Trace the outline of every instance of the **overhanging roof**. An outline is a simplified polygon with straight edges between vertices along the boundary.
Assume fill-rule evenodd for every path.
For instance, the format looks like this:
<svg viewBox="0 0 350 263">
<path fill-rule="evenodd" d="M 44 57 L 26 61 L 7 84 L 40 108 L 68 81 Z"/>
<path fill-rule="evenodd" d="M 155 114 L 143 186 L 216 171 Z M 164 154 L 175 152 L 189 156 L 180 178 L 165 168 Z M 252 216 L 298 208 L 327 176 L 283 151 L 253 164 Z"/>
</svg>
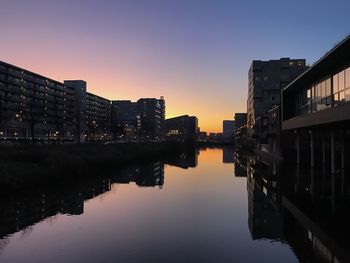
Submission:
<svg viewBox="0 0 350 263">
<path fill-rule="evenodd" d="M 283 92 L 292 92 L 298 89 L 298 87 L 308 85 L 321 78 L 331 74 L 345 66 L 350 66 L 350 35 L 343 40 L 335 46 L 321 58 L 316 62 L 309 68 L 295 79 L 283 89 Z"/>
</svg>

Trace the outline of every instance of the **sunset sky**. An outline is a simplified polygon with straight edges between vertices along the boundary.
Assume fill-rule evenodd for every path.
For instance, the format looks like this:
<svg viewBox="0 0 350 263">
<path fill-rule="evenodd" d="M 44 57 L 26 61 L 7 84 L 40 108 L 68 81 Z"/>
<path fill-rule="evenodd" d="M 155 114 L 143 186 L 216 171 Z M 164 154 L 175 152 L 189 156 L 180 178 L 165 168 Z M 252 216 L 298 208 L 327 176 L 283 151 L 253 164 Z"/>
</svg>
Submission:
<svg viewBox="0 0 350 263">
<path fill-rule="evenodd" d="M 284 57 L 299 58 L 306 58 L 308 63 L 312 63 L 322 56 L 338 42 L 350 33 L 350 1 L 272 1 L 178 0 L 127 0 L 123 1 L 61 0 L 0 0 L 0 60 L 13 64 L 60 81 L 67 79 L 83 79 L 87 81 L 89 91 L 110 99 L 127 99 L 136 100 L 141 97 L 165 97 L 167 117 L 185 114 L 197 115 L 202 132 L 221 132 L 223 119 L 233 119 L 234 112 L 246 112 L 247 74 L 251 61 L 255 59 L 268 60 Z"/>
</svg>

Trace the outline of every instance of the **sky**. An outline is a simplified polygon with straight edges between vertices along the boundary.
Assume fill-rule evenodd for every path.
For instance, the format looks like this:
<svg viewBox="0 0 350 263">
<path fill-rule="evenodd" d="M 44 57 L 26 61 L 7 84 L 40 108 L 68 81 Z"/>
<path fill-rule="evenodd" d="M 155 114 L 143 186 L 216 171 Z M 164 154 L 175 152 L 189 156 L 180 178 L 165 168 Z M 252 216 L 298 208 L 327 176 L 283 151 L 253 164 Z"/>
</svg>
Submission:
<svg viewBox="0 0 350 263">
<path fill-rule="evenodd" d="M 310 65 L 315 62 L 337 43 L 350 34 L 350 1 L 296 0 L 259 0 L 253 1 L 221 0 L 115 0 L 0 0 L 0 60 L 60 81 L 67 79 L 82 79 L 88 82 L 88 91 L 110 99 L 129 99 L 135 101 L 142 97 L 165 97 L 167 118 L 185 114 L 198 116 L 200 129 L 209 132 L 222 132 L 222 119 L 233 119 L 235 112 L 246 112 L 246 103 L 248 88 L 248 70 L 252 60 L 278 59 L 282 57 L 305 58 Z"/>
</svg>

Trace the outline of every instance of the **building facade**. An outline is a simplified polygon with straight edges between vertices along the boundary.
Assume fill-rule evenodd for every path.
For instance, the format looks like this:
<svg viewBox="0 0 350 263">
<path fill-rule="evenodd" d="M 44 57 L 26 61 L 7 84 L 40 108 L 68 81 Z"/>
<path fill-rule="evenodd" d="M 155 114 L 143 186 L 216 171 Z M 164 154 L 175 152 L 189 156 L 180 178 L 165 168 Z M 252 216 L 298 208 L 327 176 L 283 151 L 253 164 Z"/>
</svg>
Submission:
<svg viewBox="0 0 350 263">
<path fill-rule="evenodd" d="M 85 142 L 86 138 L 86 128 L 87 130 L 86 121 L 86 104 L 87 96 L 86 98 L 87 83 L 83 80 L 65 80 L 64 83 L 65 86 L 70 89 L 73 90 L 74 94 L 74 108 L 75 106 L 74 116 L 76 128 L 77 136 L 77 141 L 80 142 Z"/>
<path fill-rule="evenodd" d="M 296 161 L 300 164 L 302 160 L 307 160 L 313 168 L 316 162 L 321 161 L 324 165 L 329 162 L 333 175 L 338 168 L 345 168 L 346 164 L 345 158 L 349 142 L 350 108 L 350 36 L 342 41 L 291 83 L 283 89 L 282 96 L 282 131 L 288 133 L 295 138 Z"/>
<path fill-rule="evenodd" d="M 233 120 L 224 120 L 223 123 L 223 138 L 227 139 L 228 138 L 233 138 L 233 136 L 235 132 L 236 128 L 236 122 Z"/>
<path fill-rule="evenodd" d="M 138 110 L 138 106 L 137 102 L 132 102 L 129 100 L 112 100 L 112 131 L 115 136 L 122 136 L 129 140 L 135 140 L 139 137 L 140 133 L 141 124 L 140 119 L 140 115 Z"/>
<path fill-rule="evenodd" d="M 68 140 L 73 141 L 77 138 L 74 90 L 57 81 L 51 79 L 7 63 L 0 61 L 0 140 L 43 140 L 47 141 L 51 140 L 60 141 Z"/>
<path fill-rule="evenodd" d="M 165 102 L 163 96 L 159 99 L 153 98 L 142 98 L 137 101 L 139 116 L 140 114 L 141 130 L 141 137 L 146 140 L 149 139 L 154 140 L 161 139 L 163 135 L 164 128 L 165 112 Z"/>
<path fill-rule="evenodd" d="M 64 83 L 66 87 L 68 87 L 74 91 L 74 101 L 76 113 L 75 120 L 76 118 L 76 128 L 78 132 L 80 142 L 88 141 L 109 140 L 112 138 L 111 131 L 111 101 L 109 100 L 91 93 L 87 92 L 87 83 L 82 80 L 65 80 Z"/>
<path fill-rule="evenodd" d="M 172 140 L 191 142 L 193 142 L 197 141 L 198 135 L 198 121 L 197 117 L 193 116 L 183 115 L 184 116 L 180 116 L 172 118 L 166 119 L 164 123 L 165 123 L 164 128 L 164 133 L 165 139 Z"/>
<path fill-rule="evenodd" d="M 143 98 L 136 102 L 126 101 L 112 101 L 94 94 L 87 92 L 87 83 L 83 80 L 66 80 L 62 83 L 13 65 L 0 61 L 0 141 L 50 141 L 61 142 L 110 141 L 118 135 L 146 140 L 159 140 L 163 138 L 165 113 L 165 102 L 163 96 L 159 99 L 153 98 Z"/>
<path fill-rule="evenodd" d="M 266 61 L 254 60 L 251 65 L 248 75 L 248 83 L 247 116 L 247 124 L 248 128 L 253 129 L 255 124 L 255 120 L 269 110 L 275 105 L 280 105 L 280 99 L 281 89 L 285 87 L 289 83 L 299 75 L 306 70 L 305 59 L 298 59 L 282 58 L 279 60 L 272 60 Z"/>
<path fill-rule="evenodd" d="M 86 138 L 88 141 L 107 140 L 112 140 L 111 127 L 111 104 L 110 100 L 104 98 L 88 92 L 86 94 Z"/>
<path fill-rule="evenodd" d="M 236 126 L 236 130 L 247 125 L 247 113 L 235 113 L 234 117 Z"/>
</svg>

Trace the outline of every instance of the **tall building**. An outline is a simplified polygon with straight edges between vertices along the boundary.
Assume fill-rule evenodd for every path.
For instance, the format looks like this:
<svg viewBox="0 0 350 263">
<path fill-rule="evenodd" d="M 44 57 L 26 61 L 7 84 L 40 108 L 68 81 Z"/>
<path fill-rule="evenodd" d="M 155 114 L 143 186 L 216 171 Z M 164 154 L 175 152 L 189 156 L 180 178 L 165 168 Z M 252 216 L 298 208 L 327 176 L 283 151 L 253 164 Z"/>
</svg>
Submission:
<svg viewBox="0 0 350 263">
<path fill-rule="evenodd" d="M 223 138 L 229 138 L 233 136 L 235 132 L 236 128 L 236 124 L 234 120 L 224 120 L 223 123 Z"/>
<path fill-rule="evenodd" d="M 74 104 L 75 108 L 74 117 L 76 121 L 75 122 L 77 133 L 77 140 L 80 142 L 84 142 L 86 138 L 85 139 L 86 131 L 86 91 L 87 83 L 83 80 L 64 80 L 64 85 L 74 91 Z"/>
<path fill-rule="evenodd" d="M 184 141 L 190 142 L 194 142 L 197 140 L 198 136 L 198 121 L 197 117 L 193 116 L 183 115 L 177 117 L 166 119 L 164 123 L 164 135 L 166 139 Z"/>
<path fill-rule="evenodd" d="M 138 111 L 140 115 L 141 127 L 141 134 L 143 138 L 148 139 L 159 139 L 162 137 L 164 128 L 165 110 L 165 102 L 163 96 L 159 99 L 153 98 L 142 98 L 137 101 L 138 107 Z"/>
<path fill-rule="evenodd" d="M 261 61 L 257 59 L 253 61 L 249 70 L 249 80 L 247 106 L 247 124 L 248 128 L 253 128 L 255 123 L 256 118 L 260 117 L 274 105 L 279 105 L 281 100 L 280 97 L 282 87 L 283 88 L 299 75 L 305 71 L 307 67 L 305 63 L 305 59 L 298 59 L 282 58 L 278 60 Z"/>
<path fill-rule="evenodd" d="M 165 102 L 163 96 L 159 99 L 151 98 L 142 98 L 138 102 L 124 101 L 112 101 L 91 93 L 87 92 L 87 83 L 83 80 L 66 80 L 62 83 L 7 63 L 0 61 L 0 140 L 17 140 L 69 141 L 82 142 L 87 141 L 110 140 L 117 134 L 130 136 L 134 139 L 136 135 L 144 139 L 162 139 L 164 130 L 165 108 Z"/>
<path fill-rule="evenodd" d="M 116 135 L 120 134 L 130 139 L 135 139 L 139 135 L 141 124 L 140 119 L 140 115 L 138 111 L 138 106 L 137 102 L 132 102 L 129 100 L 112 100 L 112 122 L 111 124 L 113 133 Z"/>
<path fill-rule="evenodd" d="M 86 134 L 87 140 L 93 141 L 100 140 L 109 140 L 112 138 L 111 133 L 111 104 L 110 100 L 104 98 L 88 92 L 86 94 Z"/>
<path fill-rule="evenodd" d="M 106 140 L 111 138 L 111 103 L 109 100 L 91 93 L 87 92 L 86 86 L 87 86 L 86 82 L 82 80 L 65 80 L 64 83 L 66 86 L 74 90 L 76 112 L 77 128 L 79 135 L 80 143 L 86 140 L 91 141 L 102 140 Z"/>
<path fill-rule="evenodd" d="M 0 140 L 29 140 L 74 140 L 77 135 L 76 126 L 74 95 L 74 90 L 66 86 L 62 83 L 4 62 L 0 62 Z"/>
</svg>

